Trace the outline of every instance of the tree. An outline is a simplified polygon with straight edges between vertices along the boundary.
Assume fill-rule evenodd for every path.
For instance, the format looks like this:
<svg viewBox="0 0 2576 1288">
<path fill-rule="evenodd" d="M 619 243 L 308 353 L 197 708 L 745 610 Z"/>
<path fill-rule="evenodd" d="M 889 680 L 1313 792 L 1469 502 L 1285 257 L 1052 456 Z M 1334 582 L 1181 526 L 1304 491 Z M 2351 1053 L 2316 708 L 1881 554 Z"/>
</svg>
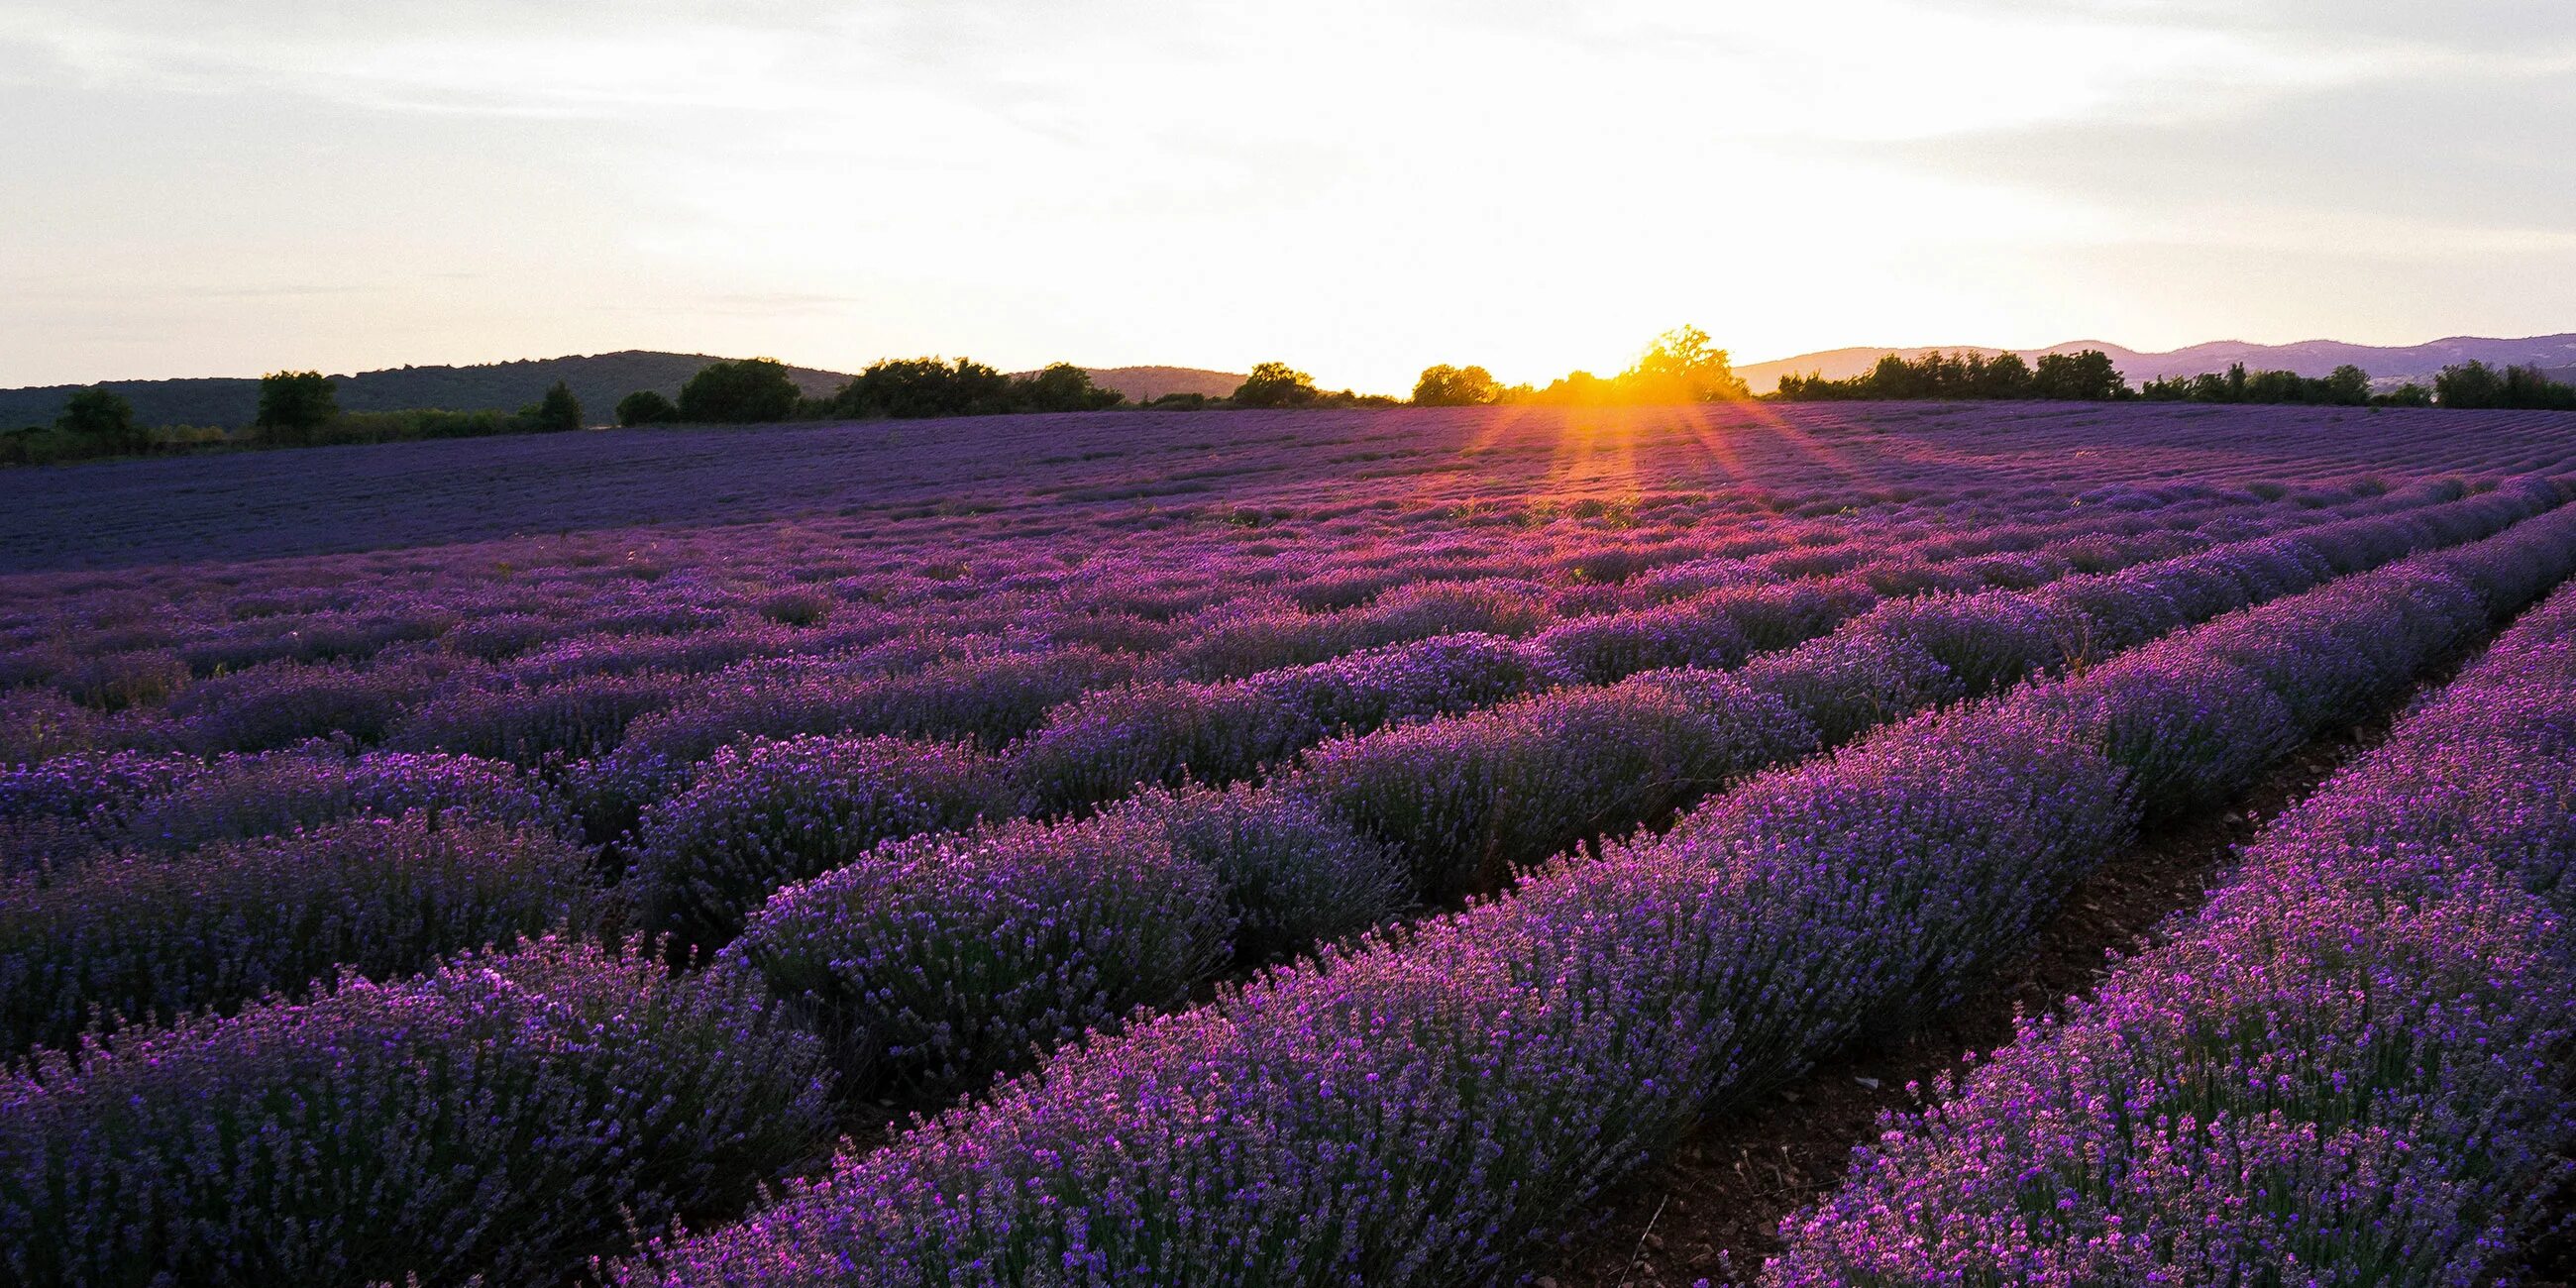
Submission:
<svg viewBox="0 0 2576 1288">
<path fill-rule="evenodd" d="M 317 372 L 281 372 L 263 375 L 260 387 L 260 403 L 255 425 L 262 438 L 281 443 L 298 444 L 310 442 L 314 435 L 338 416 L 334 384 Z"/>
<path fill-rule="evenodd" d="M 994 413 L 1010 410 L 1011 381 L 995 368 L 962 357 L 951 363 L 938 357 L 880 360 L 849 381 L 835 397 L 834 408 L 841 416 L 915 418 Z"/>
<path fill-rule="evenodd" d="M 2106 401 L 2129 396 L 2130 392 L 2122 375 L 2103 351 L 2087 349 L 2074 354 L 2053 353 L 2041 355 L 2034 370 L 2032 384 L 2034 397 L 2050 399 Z"/>
<path fill-rule="evenodd" d="M 1706 332 L 1686 324 L 1659 337 L 1618 380 L 1625 401 L 1660 403 L 1677 402 L 1692 403 L 1746 399 L 1751 396 L 1745 382 L 1733 372 L 1728 351 L 1713 347 Z"/>
<path fill-rule="evenodd" d="M 100 453 L 138 452 L 149 446 L 149 435 L 137 426 L 133 407 L 127 399 L 102 385 L 74 392 L 57 421 L 57 427 Z"/>
<path fill-rule="evenodd" d="M 1117 391 L 1094 386 L 1086 369 L 1060 362 L 1011 383 L 1010 400 L 1017 410 L 1036 412 L 1074 412 L 1106 409 L 1122 402 L 1125 396 Z"/>
<path fill-rule="evenodd" d="M 1438 363 L 1423 370 L 1412 395 L 1412 403 L 1423 406 L 1471 406 L 1491 404 L 1500 400 L 1502 390 L 1488 371 L 1480 366 L 1455 367 Z"/>
<path fill-rule="evenodd" d="M 2369 403 L 2371 394 L 2370 377 L 2363 369 L 2351 364 L 2343 364 L 2334 369 L 2324 380 L 2325 401 L 2338 405 L 2358 406 Z"/>
<path fill-rule="evenodd" d="M 2516 365 L 2507 367 L 2504 374 L 2501 406 L 2519 409 L 2548 410 L 2576 410 L 2576 387 L 2550 378 L 2544 370 L 2535 365 Z"/>
<path fill-rule="evenodd" d="M 654 390 L 643 390 L 628 394 L 616 404 L 615 413 L 619 426 L 628 427 L 674 422 L 678 419 L 678 407 L 668 398 Z"/>
<path fill-rule="evenodd" d="M 559 380 L 546 392 L 538 403 L 522 410 L 518 417 L 536 432 L 563 432 L 581 429 L 583 421 L 580 404 L 566 382 Z"/>
<path fill-rule="evenodd" d="M 1272 361 L 1257 364 L 1231 397 L 1238 406 L 1256 408 L 1280 408 L 1304 406 L 1315 402 L 1319 394 L 1310 375 L 1291 368 L 1285 363 Z"/>
<path fill-rule="evenodd" d="M 2481 409 L 2502 406 L 2503 382 L 2496 371 L 2479 360 L 2472 359 L 2464 363 L 2447 366 L 2436 376 L 2433 387 L 2434 397 L 2442 407 L 2459 409 Z"/>
<path fill-rule="evenodd" d="M 800 393 L 782 364 L 770 357 L 711 363 L 689 379 L 683 387 L 677 406 L 678 419 L 689 422 L 742 424 L 779 422 L 790 418 L 796 409 Z"/>
<path fill-rule="evenodd" d="M 2004 399 L 2018 399 L 2032 396 L 2033 374 L 2029 365 L 2017 354 L 2007 352 L 1987 359 L 1979 369 L 1975 378 L 1973 396 L 1981 398 Z"/>
</svg>

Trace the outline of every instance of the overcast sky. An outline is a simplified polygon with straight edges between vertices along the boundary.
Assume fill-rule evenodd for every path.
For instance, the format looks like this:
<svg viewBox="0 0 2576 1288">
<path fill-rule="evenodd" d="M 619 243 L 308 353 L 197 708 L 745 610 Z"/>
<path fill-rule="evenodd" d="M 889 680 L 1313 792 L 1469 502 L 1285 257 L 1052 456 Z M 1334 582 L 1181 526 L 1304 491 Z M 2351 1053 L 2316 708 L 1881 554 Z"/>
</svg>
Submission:
<svg viewBox="0 0 2576 1288">
<path fill-rule="evenodd" d="M 964 353 L 1002 366 L 1296 363 L 1326 384 L 1401 392 L 1427 362 L 1482 362 L 1509 379 L 1618 367 L 1655 331 L 1695 321 L 1746 362 L 1849 344 L 2352 340 L 2379 343 L 2576 330 L 2576 4 L 2566 0 L 2091 2 L 1299 0 L 1295 3 L 577 0 L 0 0 L 0 385 L 480 361 L 637 347 L 757 355 L 846 370 L 885 356 Z"/>
</svg>

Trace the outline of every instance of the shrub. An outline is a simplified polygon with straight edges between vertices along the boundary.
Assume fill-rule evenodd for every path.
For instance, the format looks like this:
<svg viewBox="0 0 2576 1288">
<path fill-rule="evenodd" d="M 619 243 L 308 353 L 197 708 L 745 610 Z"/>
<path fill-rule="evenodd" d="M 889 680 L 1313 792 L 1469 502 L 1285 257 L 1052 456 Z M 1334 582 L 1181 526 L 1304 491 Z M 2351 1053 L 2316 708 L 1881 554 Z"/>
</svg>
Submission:
<svg viewBox="0 0 2576 1288">
<path fill-rule="evenodd" d="M 1810 724 L 1823 746 L 1837 746 L 1880 724 L 1966 697 L 1966 686 L 1945 666 L 1915 644 L 1881 635 L 1837 634 L 1820 638 L 1785 653 L 1759 656 L 1735 674 L 1747 689 L 1773 697 Z"/>
<path fill-rule="evenodd" d="M 666 708 L 680 697 L 685 681 L 680 677 L 663 673 L 588 675 L 536 688 L 468 688 L 425 703 L 402 722 L 390 741 L 397 747 L 410 750 L 459 752 L 530 767 L 551 756 L 581 757 L 605 752 L 617 744 L 632 720 Z"/>
<path fill-rule="evenodd" d="M 1583 618 L 1557 625 L 1540 634 L 1533 643 L 1592 684 L 1610 683 L 1639 672 L 1666 667 L 1689 666 L 1722 669 L 1740 664 L 1751 653 L 1751 646 L 1729 616 L 1707 604 L 1686 600 L 1651 608 Z"/>
<path fill-rule="evenodd" d="M 1614 687 L 1570 689 L 1447 720 L 1329 742 L 1309 753 L 1295 788 L 1329 804 L 1367 834 L 1402 850 L 1418 897 L 1435 902 L 1497 887 L 1513 872 L 1585 840 L 1649 824 L 1748 773 L 1814 747 L 1810 726 L 1777 701 L 1714 674 L 1692 686 L 1679 685 L 1670 677 L 1643 676 Z"/>
<path fill-rule="evenodd" d="M 1229 684 L 1152 683 L 1123 686 L 1087 696 L 1061 708 L 1010 756 L 1013 775 L 1035 810 L 1050 814 L 1077 812 L 1125 796 L 1140 786 L 1173 785 L 1188 779 L 1217 785 L 1248 778 L 1319 738 L 1322 726 L 1284 702 L 1249 686 Z"/>
<path fill-rule="evenodd" d="M 326 750 L 218 757 L 201 772 L 137 807 L 117 822 L 112 834 L 117 843 L 160 852 L 177 852 L 215 841 L 248 839 L 355 816 L 394 818 L 421 811 L 433 819 L 454 816 L 564 831 L 568 824 L 562 807 L 512 765 L 459 754 L 374 752 L 351 758 Z"/>
<path fill-rule="evenodd" d="M 368 742 L 383 737 L 401 713 L 406 695 L 388 678 L 340 666 L 277 662 L 196 683 L 170 703 L 169 715 L 180 724 L 182 741 L 203 752 L 267 750 L 333 734 Z"/>
<path fill-rule="evenodd" d="M 206 1017 L 117 1039 L 77 1060 L 57 1056 L 0 1084 L 0 1261 L 29 1288 L 169 1282 L 206 1285 L 403 1281 L 551 1282 L 573 1273 L 587 1257 L 628 1247 L 627 1227 L 724 1212 L 806 1157 L 832 1129 L 817 1046 L 781 1021 L 753 982 L 714 972 L 674 979 L 652 960 L 548 939 L 512 952 L 469 955 L 422 977 L 390 984 L 348 980 L 306 1003 L 266 1002 L 228 1020 Z"/>
<path fill-rule="evenodd" d="M 1463 712 L 1557 686 L 1574 677 L 1544 649 L 1482 633 L 1463 633 L 1357 651 L 1326 662 L 1263 672 L 1241 682 L 1244 688 L 1268 696 L 1301 713 L 1316 729 L 1365 731 L 1392 724 Z"/>
<path fill-rule="evenodd" d="M 2188 639 L 2155 645 L 2031 695 L 2033 707 L 2065 717 L 2073 734 L 2120 769 L 2144 824 L 2157 825 L 2214 807 L 2299 743 L 2303 731 L 2271 690 L 2243 669 L 2204 656 Z"/>
<path fill-rule="evenodd" d="M 776 892 L 724 954 L 757 970 L 777 995 L 795 1000 L 834 1041 L 849 1092 L 890 1089 L 909 1098 L 938 1100 L 1019 1066 L 1136 1006 L 1174 1004 L 1225 955 L 1229 922 L 1212 871 L 1175 853 L 1163 830 L 1148 818 L 1107 818 L 1050 826 L 1021 821 L 963 835 L 918 837 L 890 842 L 846 866 Z"/>
<path fill-rule="evenodd" d="M 435 826 L 419 817 L 346 821 L 286 836 L 220 844 L 177 857 L 102 858 L 60 877 L 14 885 L 0 917 L 0 1050 L 71 1046 L 97 1013 L 110 1024 L 207 1008 L 226 1011 L 266 993 L 294 993 L 339 968 L 376 978 L 419 970 L 442 954 L 535 933 L 590 916 L 596 890 L 588 856 L 555 836 L 489 824 Z"/>
<path fill-rule="evenodd" d="M 1005 795 L 994 764 L 963 745 L 913 743 L 900 739 L 809 736 L 718 751 L 687 790 L 646 810 L 633 868 L 642 925 L 649 934 L 671 934 L 679 947 L 718 948 L 739 932 L 744 916 L 778 888 L 841 867 L 888 839 L 967 826 L 982 816 L 1001 813 Z"/>
<path fill-rule="evenodd" d="M 1383 922 L 1409 904 L 1408 882 L 1400 858 L 1383 844 L 1370 841 L 1318 803 L 1293 792 L 1240 785 L 1222 791 L 1201 787 L 1147 793 L 1111 811 L 1114 817 L 1146 819 L 1160 826 L 1176 854 L 1212 871 L 1229 910 L 1237 965 L 1256 966 L 1310 951 Z"/>
</svg>

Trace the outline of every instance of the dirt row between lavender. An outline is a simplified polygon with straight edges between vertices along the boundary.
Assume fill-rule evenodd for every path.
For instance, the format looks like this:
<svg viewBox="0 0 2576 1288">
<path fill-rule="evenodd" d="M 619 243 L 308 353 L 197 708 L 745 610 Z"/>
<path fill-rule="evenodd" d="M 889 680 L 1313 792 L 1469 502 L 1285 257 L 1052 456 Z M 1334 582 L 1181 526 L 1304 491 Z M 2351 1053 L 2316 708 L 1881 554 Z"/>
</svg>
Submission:
<svg viewBox="0 0 2576 1288">
<path fill-rule="evenodd" d="M 1847 1052 L 1755 1105 L 1705 1123 L 1664 1159 L 1630 1179 L 1597 1205 L 1601 1223 L 1580 1233 L 1566 1249 L 1532 1259 L 1535 1288 L 1670 1288 L 1752 1282 L 1780 1245 L 1779 1223 L 1824 1197 L 1845 1178 L 1854 1148 L 1876 1139 L 1880 1114 L 1918 1108 L 1938 1075 L 1964 1070 L 1963 1054 L 1990 1052 L 2012 1040 L 2016 1016 L 2048 1014 L 2104 977 L 2114 953 L 2133 953 L 2172 915 L 2199 906 L 2235 851 L 2272 818 L 2307 795 L 2343 763 L 2377 744 L 2406 704 L 2401 700 L 2344 730 L 2313 738 L 2217 812 L 2156 831 L 2078 886 L 2025 952 L 1994 969 L 1964 1000 L 1914 1029 Z M 2448 681 L 2452 669 L 2419 683 L 2416 693 Z"/>
</svg>

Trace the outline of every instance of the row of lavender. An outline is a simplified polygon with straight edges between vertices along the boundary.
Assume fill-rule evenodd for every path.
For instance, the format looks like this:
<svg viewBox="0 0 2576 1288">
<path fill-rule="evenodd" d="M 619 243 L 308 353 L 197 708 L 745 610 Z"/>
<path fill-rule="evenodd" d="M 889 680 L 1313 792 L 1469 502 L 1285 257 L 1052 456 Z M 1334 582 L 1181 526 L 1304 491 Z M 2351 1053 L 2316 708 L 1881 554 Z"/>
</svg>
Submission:
<svg viewBox="0 0 2576 1288">
<path fill-rule="evenodd" d="M 593 830 L 620 831 L 640 801 L 686 777 L 711 750 L 749 735 L 844 731 L 980 735 L 988 746 L 1038 722 L 1066 695 L 1133 674 L 1126 662 L 1078 649 L 987 656 L 884 679 L 864 678 L 897 659 L 824 656 L 737 667 L 674 700 L 677 675 L 610 675 L 594 686 L 543 685 L 468 695 L 426 722 L 425 744 L 525 760 L 630 730 L 618 754 L 568 772 L 576 796 L 600 816 Z M 1324 729 L 1457 708 L 1545 685 L 1569 664 L 1599 670 L 1614 638 L 1633 665 L 1734 651 L 1737 634 L 1774 645 L 1864 608 L 1875 595 L 1850 586 L 1722 588 L 1742 570 L 1689 564 L 1651 575 L 1657 595 L 1714 594 L 1722 599 L 1571 623 L 1536 654 L 1492 641 L 1428 642 L 1352 658 L 1345 666 L 1288 670 L 1251 690 L 1161 685 L 1098 705 L 1072 704 L 1042 762 L 1069 781 L 1052 792 L 1078 793 L 1082 777 L 1119 784 L 1166 775 L 1184 759 L 1202 779 L 1231 776 L 1219 749 L 1193 745 L 1213 708 L 1255 707 L 1258 746 L 1315 737 Z M 246 684 L 218 723 L 264 727 L 268 733 L 229 741 L 259 743 L 321 730 L 349 739 L 382 732 L 378 718 L 399 704 L 359 676 L 316 667 L 235 676 Z M 198 775 L 185 757 L 66 763 L 50 773 L 55 782 L 87 777 L 104 804 Z M 139 842 L 167 849 L 173 838 L 111 816 L 90 830 L 90 847 Z M 2129 562 L 2157 548 L 2153 533 L 2143 543 L 2093 548 L 2092 562 Z M 1462 600 L 1470 615 L 1494 597 L 1475 588 L 1432 586 L 1428 595 Z M 231 760 L 223 777 L 288 777 L 289 767 Z M 11 850 L 24 860 L 49 849 L 39 838 L 9 837 Z M 225 791 L 235 807 L 252 810 L 255 784 Z M 1395 616 L 1421 617 L 1429 605 L 1417 594 Z M 2403 510 L 2404 490 L 2362 510 Z M 270 787 L 287 797 L 310 796 L 310 789 L 276 781 Z M 1116 719 L 1120 704 L 1143 708 L 1139 722 Z M 1420 630 L 1459 624 L 1434 614 Z M 41 814 L 60 813 L 58 794 Z M 79 836 L 51 838 L 78 849 Z"/>
<path fill-rule="evenodd" d="M 2437 700 L 2408 714 L 2383 745 L 2269 828 L 2204 912 L 2059 1018 L 2030 1022 L 1989 1062 L 1932 1090 L 1940 1104 L 1891 1122 L 1840 1193 L 1792 1224 L 1788 1251 L 1767 1270 L 1767 1284 L 2068 1285 L 2116 1282 L 2480 1284 L 2509 1271 L 2567 1176 L 2566 1146 L 2576 1135 L 2569 1052 L 2576 1047 L 2576 949 L 2566 876 L 2576 857 L 2576 590 L 2564 590 L 2523 620 Z"/>
<path fill-rule="evenodd" d="M 1574 668 L 1606 673 L 1614 651 L 1627 663 L 1734 656 L 1744 635 L 1769 645 L 1804 637 L 1875 602 L 1876 594 L 1849 583 L 1726 586 L 1749 575 L 1734 565 L 1670 568 L 1655 579 L 1664 592 L 1695 595 L 1658 609 L 1576 620 L 1524 644 L 1479 634 L 1389 647 L 1229 685 L 1164 683 L 1114 688 L 1088 703 L 1075 695 L 1134 677 L 1138 660 L 1081 646 L 973 655 L 900 676 L 876 674 L 913 656 L 818 654 L 734 666 L 707 680 L 657 670 L 464 690 L 429 702 L 394 739 L 453 756 L 370 757 L 386 770 L 357 769 L 383 805 L 441 803 L 454 793 L 414 780 L 493 777 L 459 755 L 545 765 L 568 789 L 594 839 L 618 838 L 645 805 L 685 787 L 711 752 L 747 738 L 817 732 L 973 737 L 988 748 L 1041 724 L 1048 728 L 1025 757 L 1040 805 L 1074 805 L 1121 794 L 1136 780 L 1229 780 L 1340 728 L 1361 728 L 1489 703 L 1560 683 Z M 229 757 L 207 766 L 182 753 L 63 757 L 28 785 L 0 786 L 0 842 L 18 867 L 49 865 L 122 845 L 163 849 L 333 816 L 315 793 L 331 770 L 301 761 L 347 762 L 344 751 L 313 756 Z M 253 747 L 325 731 L 344 743 L 381 737 L 402 707 L 401 687 L 359 672 L 294 664 L 221 677 L 183 700 L 215 693 L 216 706 L 191 718 L 228 731 L 218 742 Z M 1430 585 L 1371 612 L 1371 625 L 1413 635 L 1532 611 L 1482 585 Z M 2159 548 L 2153 532 L 2145 540 L 2094 548 L 2094 561 L 2127 562 Z M 564 767 L 548 758 L 623 737 L 616 753 Z M 146 797 L 175 792 L 188 785 L 176 809 L 146 809 Z M 1234 625 L 1274 629 L 1279 619 L 1256 614 Z"/>
<path fill-rule="evenodd" d="M 725 968 L 671 979 L 631 958 L 556 945 L 505 958 L 468 960 L 423 980 L 378 986 L 354 979 L 304 1004 L 266 1003 L 231 1021 L 208 1018 L 116 1041 L 82 1058 L 50 1056 L 34 1078 L 12 1084 L 0 1144 L 0 1230 L 12 1234 L 23 1275 L 37 1282 L 146 1281 L 157 1267 L 188 1266 L 196 1277 L 355 1277 L 493 1267 L 513 1277 L 619 1241 L 619 1203 L 650 1224 L 666 1214 L 724 1212 L 757 1179 L 791 1166 L 828 1124 L 824 1068 L 849 1031 L 826 1024 L 820 1041 L 787 1025 L 744 972 Z M 245 944 L 255 903 L 205 921 Z M 2213 562 L 2202 594 L 2247 594 Z M 2343 557 L 2369 562 L 2389 553 L 2358 533 Z M 478 835 L 467 823 L 420 823 L 451 842 Z M 973 962 L 949 962 L 952 978 L 972 979 Z M 2489 528 L 2516 517 L 2499 499 Z M 293 865 L 269 864 L 268 880 L 285 881 Z"/>
<path fill-rule="evenodd" d="M 457 568 L 413 575 L 257 590 L 258 572 L 214 576 L 176 603 L 141 591 L 103 590 L 0 616 L 0 667 L 14 760 L 88 746 L 182 746 L 201 751 L 254 750 L 323 734 L 528 760 L 550 752 L 581 755 L 616 739 L 624 721 L 690 696 L 696 676 L 753 658 L 792 658 L 846 679 L 980 656 L 1066 649 L 1064 680 L 991 713 L 932 710 L 923 726 L 885 731 L 1013 737 L 1047 704 L 1130 675 L 1227 676 L 1460 629 L 1525 634 L 1567 618 L 1652 605 L 1719 586 L 1837 575 L 1874 594 L 2012 584 L 2189 549 L 2193 527 L 2234 539 L 2308 520 L 2327 503 L 2362 512 L 2434 500 L 2457 484 L 2417 484 L 2380 497 L 2366 484 L 2235 511 L 2240 497 L 2175 488 L 2171 497 L 2106 494 L 2070 515 L 2064 497 L 2028 497 L 1974 536 L 1907 506 L 1855 522 L 1746 522 L 1745 530 L 1703 534 L 1680 528 L 1575 532 L 1557 549 L 1527 538 L 1468 546 L 1437 540 L 1379 542 L 1376 558 L 1331 538 L 1309 546 L 1176 544 L 1186 556 L 1090 558 L 1068 566 L 1050 541 L 1022 541 L 972 576 L 848 575 L 809 585 L 742 563 L 740 550 L 542 570 L 457 557 Z"/>
<path fill-rule="evenodd" d="M 1008 767 L 958 747 L 883 739 L 801 738 L 728 755 L 650 822 L 625 899 L 646 928 L 692 950 L 722 947 L 770 900 L 738 952 L 841 1043 L 844 1088 L 935 1100 L 1140 1003 L 1167 1003 L 1210 974 L 1250 967 L 1383 921 L 1409 904 L 1494 888 L 1513 870 L 1595 837 L 1653 823 L 1727 783 L 1896 715 L 1979 693 L 2068 659 L 2073 641 L 2103 652 L 2422 547 L 2484 534 L 2556 501 L 2535 483 L 2424 511 L 2337 524 L 2045 589 L 1884 604 L 1816 644 L 1762 660 L 1737 679 L 1682 669 L 1603 688 L 1570 688 L 1480 714 L 1336 741 L 1263 790 L 1153 792 L 1097 821 L 993 828 L 869 853 L 878 843 L 1012 813 Z M 0 912 L 0 1047 L 67 1046 L 96 1023 L 240 1002 L 345 967 L 376 979 L 422 966 L 439 953 L 563 925 L 600 926 L 612 905 L 548 804 L 502 766 L 439 755 L 333 759 L 275 755 L 192 769 L 192 762 L 66 758 L 0 782 L 26 837 L 50 821 L 87 836 L 107 820 L 141 852 L 39 871 Z"/>
<path fill-rule="evenodd" d="M 1504 898 L 1278 972 L 1201 1007 L 1098 1039 L 877 1151 L 853 1154 L 743 1224 L 670 1244 L 620 1272 L 628 1284 L 1482 1282 L 1575 1217 L 1603 1183 L 1633 1168 L 1701 1113 L 1743 1102 L 1861 1034 L 1952 998 L 1982 964 L 2019 944 L 2076 879 L 2120 850 L 2142 818 L 2226 793 L 2306 735 L 2403 692 L 2417 676 L 2576 567 L 2576 513 L 2559 511 L 2495 538 L 2342 580 L 1991 702 L 1916 720 L 1816 764 L 1759 777 L 1658 838 L 1558 864 Z"/>
</svg>

